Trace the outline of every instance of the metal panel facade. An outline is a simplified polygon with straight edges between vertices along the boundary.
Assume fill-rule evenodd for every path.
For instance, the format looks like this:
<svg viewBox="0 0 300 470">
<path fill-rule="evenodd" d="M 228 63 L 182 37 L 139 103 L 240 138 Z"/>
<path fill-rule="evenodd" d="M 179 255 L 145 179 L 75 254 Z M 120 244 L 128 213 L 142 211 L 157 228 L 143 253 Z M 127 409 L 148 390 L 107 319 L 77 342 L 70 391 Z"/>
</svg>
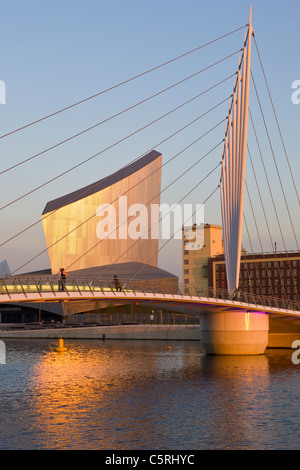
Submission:
<svg viewBox="0 0 300 470">
<path fill-rule="evenodd" d="M 151 227 L 151 204 L 160 204 L 162 154 L 153 151 L 137 161 L 112 175 L 101 180 L 92 185 L 60 198 L 47 204 L 42 216 L 43 225 L 52 273 L 56 274 L 61 266 L 66 269 L 75 270 L 116 263 L 133 262 L 139 262 L 157 266 L 158 256 L 158 239 L 151 239 L 151 233 L 147 234 L 148 238 L 133 239 L 127 234 L 127 238 L 123 238 L 126 234 L 126 224 L 129 229 L 131 223 L 138 225 L 138 213 L 130 217 L 128 213 L 135 203 L 147 207 L 148 227 Z M 96 214 L 101 204 L 114 209 L 116 217 L 115 232 L 111 231 L 107 225 L 107 238 L 99 238 L 98 224 L 103 217 Z M 127 203 L 127 215 L 124 204 L 125 199 Z M 141 228 L 141 237 L 145 236 Z M 120 207 L 120 196 L 123 202 Z"/>
</svg>

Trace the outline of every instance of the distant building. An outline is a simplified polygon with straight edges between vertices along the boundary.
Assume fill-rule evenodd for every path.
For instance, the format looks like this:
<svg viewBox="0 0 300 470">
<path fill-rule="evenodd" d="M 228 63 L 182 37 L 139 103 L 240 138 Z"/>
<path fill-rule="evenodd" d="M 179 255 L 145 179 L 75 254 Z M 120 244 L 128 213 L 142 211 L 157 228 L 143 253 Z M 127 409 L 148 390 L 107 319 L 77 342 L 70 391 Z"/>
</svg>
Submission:
<svg viewBox="0 0 300 470">
<path fill-rule="evenodd" d="M 246 254 L 246 250 L 242 249 L 239 282 L 239 288 L 246 293 L 271 297 L 278 299 L 285 299 L 293 301 L 299 301 L 300 284 L 300 252 L 298 251 Z M 206 224 L 204 227 L 204 242 L 201 249 L 187 249 L 194 246 L 191 243 L 191 233 L 196 230 L 196 226 L 183 229 L 183 244 L 182 248 L 183 252 L 182 260 L 183 280 L 187 293 L 189 286 L 193 292 L 193 287 L 200 288 L 210 288 L 216 296 L 219 289 L 227 291 L 227 284 L 223 243 L 222 236 L 222 226 Z"/>
<path fill-rule="evenodd" d="M 243 254 L 241 258 L 239 284 L 239 288 L 246 293 L 271 297 L 278 299 L 287 299 L 293 301 L 299 301 L 300 281 L 300 251 L 280 252 L 247 254 Z M 208 259 L 208 284 L 216 294 L 217 289 L 227 289 L 227 285 L 224 255 Z"/>
<path fill-rule="evenodd" d="M 10 274 L 10 269 L 8 265 L 7 260 L 3 260 L 5 261 L 0 262 L 0 278 L 3 277 L 9 276 Z"/>
<path fill-rule="evenodd" d="M 190 286 L 208 287 L 208 263 L 209 259 L 224 253 L 222 234 L 222 227 L 217 225 L 205 224 L 203 227 L 203 239 L 199 249 L 196 244 L 194 247 L 192 242 L 193 232 L 196 228 L 195 226 L 186 228 L 183 228 L 182 245 L 182 250 L 183 254 L 182 259 L 182 274 L 183 282 L 186 288 Z"/>
</svg>

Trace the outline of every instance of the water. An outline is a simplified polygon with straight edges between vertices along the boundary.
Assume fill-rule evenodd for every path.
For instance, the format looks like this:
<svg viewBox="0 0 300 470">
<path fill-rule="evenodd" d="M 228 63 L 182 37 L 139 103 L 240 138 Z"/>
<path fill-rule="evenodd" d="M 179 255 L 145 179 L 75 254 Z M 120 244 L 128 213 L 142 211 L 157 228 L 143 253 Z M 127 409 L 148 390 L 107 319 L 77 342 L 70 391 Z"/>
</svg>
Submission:
<svg viewBox="0 0 300 470">
<path fill-rule="evenodd" d="M 237 449 L 300 449 L 300 403 L 299 399 L 300 365 L 293 364 L 291 358 L 293 350 L 268 350 L 264 356 L 244 357 L 218 357 L 206 356 L 197 342 L 135 341 L 64 341 L 69 350 L 65 353 L 53 352 L 58 340 L 11 340 L 5 340 L 6 350 L 6 364 L 0 364 L 0 450 L 15 450 L 21 449 L 116 450 Z"/>
</svg>

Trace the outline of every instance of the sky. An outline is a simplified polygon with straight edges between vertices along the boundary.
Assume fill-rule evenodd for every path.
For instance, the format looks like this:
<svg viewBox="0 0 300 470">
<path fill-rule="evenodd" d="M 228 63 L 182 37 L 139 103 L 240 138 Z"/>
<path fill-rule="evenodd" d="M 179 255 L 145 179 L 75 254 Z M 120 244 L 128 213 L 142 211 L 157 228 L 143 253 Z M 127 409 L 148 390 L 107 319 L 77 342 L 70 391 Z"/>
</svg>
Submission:
<svg viewBox="0 0 300 470">
<path fill-rule="evenodd" d="M 252 51 L 252 69 L 272 142 L 273 154 L 269 144 L 253 86 L 250 91 L 250 104 L 275 200 L 268 191 L 253 130 L 249 124 L 248 142 L 269 220 L 273 239 L 279 250 L 296 250 L 299 230 L 299 208 L 288 163 L 292 171 L 295 183 L 299 189 L 299 139 L 300 105 L 292 103 L 292 82 L 300 80 L 299 59 L 299 28 L 300 6 L 298 1 L 274 2 L 263 0 L 242 1 L 162 0 L 56 1 L 47 2 L 16 0 L 2 4 L 2 63 L 0 79 L 5 85 L 5 104 L 0 104 L 1 136 L 70 105 L 116 85 L 241 27 L 239 31 L 84 103 L 20 131 L 0 139 L 0 172 L 5 170 L 114 115 L 190 76 L 194 76 L 82 135 L 0 175 L 0 261 L 7 260 L 11 271 L 26 272 L 50 267 L 41 221 L 41 215 L 47 202 L 103 178 L 153 148 L 163 153 L 161 202 L 172 204 L 180 200 L 190 204 L 203 203 L 219 183 L 219 170 L 214 172 L 188 196 L 183 197 L 221 161 L 222 145 L 217 148 L 185 175 L 183 173 L 223 139 L 229 99 L 233 88 L 232 74 L 236 72 L 251 3 L 254 32 L 288 156 L 287 163 L 254 44 Z M 254 176 L 248 157 L 246 179 L 251 199 L 245 198 L 245 216 L 250 237 L 244 228 L 243 244 L 248 251 L 271 251 L 272 246 L 260 205 Z M 171 241 L 159 252 L 159 266 L 181 277 L 181 241 Z M 218 190 L 204 206 L 204 223 L 221 224 L 220 198 Z M 223 80 L 224 82 L 148 127 L 150 123 Z M 216 108 L 172 138 L 166 138 L 218 104 Z M 96 153 L 100 154 L 73 170 L 68 170 Z M 191 146 L 192 142 L 218 124 L 216 128 Z M 219 64 L 201 73 L 196 73 L 221 59 Z M 189 148 L 168 164 L 168 160 L 188 146 Z M 35 225 L 10 241 L 6 241 L 31 225 Z M 282 226 L 278 224 L 274 204 L 278 212 Z M 255 220 L 250 206 L 255 208 Z"/>
</svg>

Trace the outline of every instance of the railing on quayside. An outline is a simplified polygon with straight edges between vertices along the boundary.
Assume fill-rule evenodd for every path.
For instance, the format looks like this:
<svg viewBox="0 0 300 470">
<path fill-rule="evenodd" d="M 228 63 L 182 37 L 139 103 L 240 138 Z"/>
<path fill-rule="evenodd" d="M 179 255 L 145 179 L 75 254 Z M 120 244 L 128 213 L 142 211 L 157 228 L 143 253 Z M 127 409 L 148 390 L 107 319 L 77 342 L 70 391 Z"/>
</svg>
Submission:
<svg viewBox="0 0 300 470">
<path fill-rule="evenodd" d="M 300 302 L 285 299 L 239 291 L 232 295 L 225 289 L 215 289 L 207 287 L 186 285 L 184 284 L 174 284 L 165 282 L 146 281 L 122 280 L 121 285 L 121 292 L 135 295 L 138 293 L 158 295 L 176 295 L 194 297 L 215 299 L 227 301 L 239 301 L 244 303 L 295 311 L 300 311 Z M 0 304 L 1 302 L 1 295 L 7 295 L 10 299 L 12 294 L 20 293 L 26 297 L 32 293 L 38 293 L 41 298 L 43 293 L 52 292 L 55 298 L 56 294 L 63 290 L 68 296 L 72 292 L 78 292 L 79 296 L 89 291 L 93 296 L 100 293 L 104 294 L 110 292 L 116 295 L 117 291 L 112 280 L 96 279 L 83 279 L 75 278 L 67 279 L 62 287 L 57 278 L 51 277 L 42 277 L 38 278 L 28 277 L 7 277 L 0 279 Z"/>
</svg>

